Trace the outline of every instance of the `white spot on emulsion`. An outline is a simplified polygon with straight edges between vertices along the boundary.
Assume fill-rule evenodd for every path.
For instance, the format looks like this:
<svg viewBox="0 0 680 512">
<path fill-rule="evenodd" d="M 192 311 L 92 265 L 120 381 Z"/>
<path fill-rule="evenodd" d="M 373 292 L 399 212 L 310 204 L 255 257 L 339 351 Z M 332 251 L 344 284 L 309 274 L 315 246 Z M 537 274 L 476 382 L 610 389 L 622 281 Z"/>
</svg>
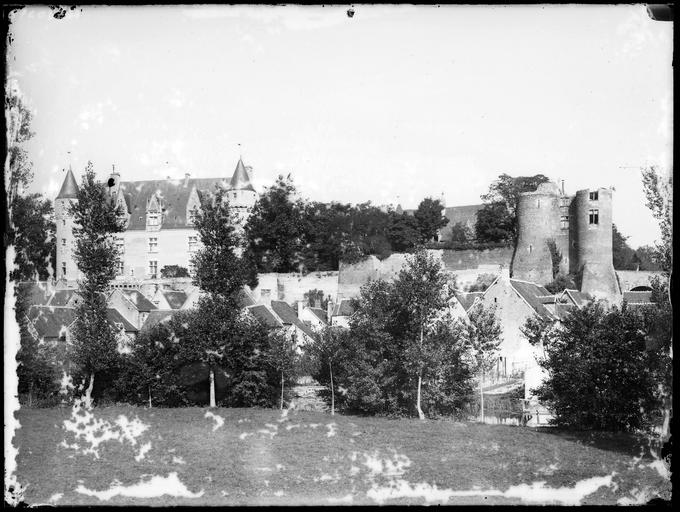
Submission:
<svg viewBox="0 0 680 512">
<path fill-rule="evenodd" d="M 150 450 L 152 446 L 151 442 L 148 442 L 141 446 L 139 453 L 135 456 L 135 460 L 138 462 L 144 459 L 146 453 Z"/>
<path fill-rule="evenodd" d="M 224 423 L 224 419 L 220 416 L 213 413 L 207 410 L 204 417 L 207 418 L 212 418 L 215 422 L 216 423 L 213 427 L 213 432 L 222 427 Z"/>
<path fill-rule="evenodd" d="M 204 493 L 203 489 L 197 493 L 191 493 L 179 479 L 176 472 L 172 472 L 167 477 L 155 476 L 148 480 L 128 486 L 123 486 L 119 484 L 113 484 L 108 490 L 102 491 L 94 491 L 86 488 L 81 484 L 75 489 L 78 493 L 96 497 L 100 500 L 107 501 L 113 497 L 120 496 L 138 498 L 153 498 L 167 495 L 175 497 L 194 498 L 201 497 Z"/>
<path fill-rule="evenodd" d="M 327 437 L 331 437 L 335 435 L 336 435 L 336 430 L 337 424 L 333 422 L 334 423 L 327 424 L 326 426 L 329 430 L 327 434 Z"/>
<path fill-rule="evenodd" d="M 239 439 L 242 440 L 246 439 L 249 436 L 251 436 L 255 434 L 251 433 L 244 432 L 239 435 Z"/>
<path fill-rule="evenodd" d="M 56 493 L 51 496 L 50 497 L 48 500 L 49 503 L 55 503 L 63 497 L 63 493 Z"/>
<path fill-rule="evenodd" d="M 348 494 L 343 497 L 339 498 L 327 498 L 327 501 L 332 504 L 345 504 L 352 503 L 353 501 L 353 496 L 350 494 Z"/>
<path fill-rule="evenodd" d="M 184 464 L 186 463 L 182 457 L 173 456 L 172 461 L 175 464 Z"/>
</svg>

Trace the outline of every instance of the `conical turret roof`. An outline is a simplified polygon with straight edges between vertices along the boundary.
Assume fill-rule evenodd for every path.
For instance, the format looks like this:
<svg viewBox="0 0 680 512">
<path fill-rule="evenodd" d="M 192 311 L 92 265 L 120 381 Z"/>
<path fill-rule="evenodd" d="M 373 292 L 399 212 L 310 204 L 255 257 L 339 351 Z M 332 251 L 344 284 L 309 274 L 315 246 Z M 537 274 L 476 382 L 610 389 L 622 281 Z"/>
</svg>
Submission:
<svg viewBox="0 0 680 512">
<path fill-rule="evenodd" d="M 76 199 L 78 192 L 78 186 L 75 178 L 71 168 L 69 168 L 59 193 L 56 199 L 60 199 L 71 198 Z"/>
<path fill-rule="evenodd" d="M 255 190 L 252 185 L 247 171 L 246 170 L 241 158 L 239 158 L 236 168 L 230 182 L 229 187 L 232 190 L 247 190 L 255 192 Z"/>
</svg>

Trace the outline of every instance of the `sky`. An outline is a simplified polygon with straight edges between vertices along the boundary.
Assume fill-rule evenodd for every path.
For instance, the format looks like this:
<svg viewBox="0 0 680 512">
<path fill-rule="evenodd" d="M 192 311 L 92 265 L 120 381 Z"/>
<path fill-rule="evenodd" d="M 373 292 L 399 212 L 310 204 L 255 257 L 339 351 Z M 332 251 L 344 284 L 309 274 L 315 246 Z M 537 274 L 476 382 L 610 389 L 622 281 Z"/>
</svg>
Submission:
<svg viewBox="0 0 680 512">
<path fill-rule="evenodd" d="M 639 169 L 653 164 L 666 173 L 672 171 L 672 23 L 650 20 L 644 5 L 596 6 L 355 6 L 352 18 L 344 6 L 308 7 L 216 6 L 81 7 L 56 20 L 49 7 L 31 6 L 12 14 L 7 58 L 10 74 L 33 111 L 33 138 L 26 145 L 35 173 L 32 189 L 54 198 L 70 164 L 78 178 L 90 160 L 101 178 L 108 177 L 114 163 L 123 181 L 191 177 L 231 177 L 240 155 L 253 169 L 256 189 L 270 186 L 279 174 L 290 174 L 301 195 L 311 200 L 400 205 L 414 209 L 424 197 L 443 197 L 447 206 L 475 204 L 501 172 L 515 176 L 541 173 L 565 183 L 566 193 L 602 186 L 614 187 L 613 220 L 634 248 L 659 239 L 659 227 L 645 206 Z"/>
</svg>

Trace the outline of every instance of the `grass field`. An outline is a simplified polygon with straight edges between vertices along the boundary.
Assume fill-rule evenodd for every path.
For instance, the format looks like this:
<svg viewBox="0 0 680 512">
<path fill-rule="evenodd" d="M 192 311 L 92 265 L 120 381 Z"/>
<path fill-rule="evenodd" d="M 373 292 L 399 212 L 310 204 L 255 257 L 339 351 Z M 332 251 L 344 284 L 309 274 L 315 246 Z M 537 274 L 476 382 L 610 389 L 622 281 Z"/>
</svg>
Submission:
<svg viewBox="0 0 680 512">
<path fill-rule="evenodd" d="M 284 416 L 278 410 L 252 409 L 149 409 L 129 407 L 94 408 L 91 416 L 69 409 L 23 409 L 16 414 L 22 428 L 16 431 L 14 444 L 19 448 L 16 478 L 25 488 L 24 500 L 30 504 L 49 503 L 59 505 L 166 505 L 423 504 L 611 504 L 644 502 L 657 496 L 670 499 L 670 485 L 663 462 L 652 454 L 660 451 L 643 438 L 610 434 L 566 433 L 557 431 L 434 420 L 368 418 L 293 411 Z"/>
</svg>

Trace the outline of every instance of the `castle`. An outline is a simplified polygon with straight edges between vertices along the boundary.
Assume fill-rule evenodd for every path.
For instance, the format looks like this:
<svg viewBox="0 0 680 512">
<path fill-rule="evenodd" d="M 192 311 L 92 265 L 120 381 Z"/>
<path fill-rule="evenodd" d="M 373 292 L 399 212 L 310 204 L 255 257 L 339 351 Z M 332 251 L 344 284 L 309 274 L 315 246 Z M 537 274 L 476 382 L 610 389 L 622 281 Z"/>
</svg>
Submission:
<svg viewBox="0 0 680 512">
<path fill-rule="evenodd" d="M 183 179 L 136 181 L 121 181 L 119 173 L 114 170 L 105 184 L 109 198 L 119 206 L 125 227 L 124 231 L 116 235 L 115 241 L 120 257 L 117 269 L 118 280 L 136 280 L 155 279 L 160 277 L 160 270 L 167 265 L 178 265 L 191 270 L 191 260 L 200 243 L 197 231 L 193 225 L 193 211 L 200 206 L 200 196 L 221 187 L 226 193 L 230 207 L 236 214 L 239 224 L 243 224 L 249 211 L 257 200 L 257 194 L 252 184 L 252 168 L 239 159 L 231 179 L 219 178 L 193 179 L 187 173 Z M 55 202 L 57 253 L 56 277 L 71 282 L 79 278 L 79 273 L 73 255 L 73 220 L 68 211 L 69 205 L 77 199 L 78 187 L 73 172 L 69 169 Z"/>
</svg>

